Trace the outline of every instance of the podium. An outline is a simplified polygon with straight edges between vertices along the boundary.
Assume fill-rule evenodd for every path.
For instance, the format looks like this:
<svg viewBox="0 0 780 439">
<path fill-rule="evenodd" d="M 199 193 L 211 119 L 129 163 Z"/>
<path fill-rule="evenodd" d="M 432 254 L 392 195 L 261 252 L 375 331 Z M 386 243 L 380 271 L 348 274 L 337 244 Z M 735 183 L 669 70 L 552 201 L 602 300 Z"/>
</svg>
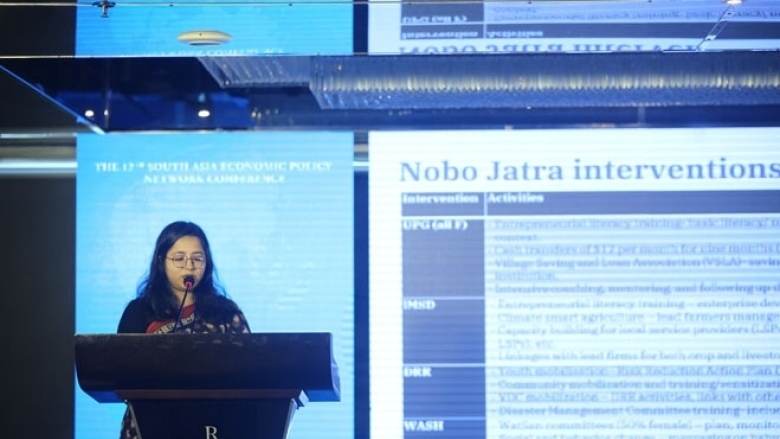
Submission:
<svg viewBox="0 0 780 439">
<path fill-rule="evenodd" d="M 214 333 L 200 334 L 175 333 L 171 334 L 75 334 L 75 362 L 78 383 L 84 392 L 100 403 L 126 403 L 136 422 L 139 439 L 285 439 L 293 416 L 300 407 L 313 402 L 340 401 L 340 389 L 338 369 L 333 356 L 332 335 L 328 333 L 267 333 L 233 334 Z"/>
</svg>

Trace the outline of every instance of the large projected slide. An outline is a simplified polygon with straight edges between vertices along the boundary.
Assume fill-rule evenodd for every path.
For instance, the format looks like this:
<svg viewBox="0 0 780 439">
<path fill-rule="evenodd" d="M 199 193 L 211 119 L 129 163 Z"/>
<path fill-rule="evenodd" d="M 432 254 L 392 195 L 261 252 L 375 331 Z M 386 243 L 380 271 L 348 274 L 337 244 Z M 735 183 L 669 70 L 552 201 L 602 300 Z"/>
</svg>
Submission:
<svg viewBox="0 0 780 439">
<path fill-rule="evenodd" d="M 107 11 L 108 17 L 103 17 L 100 8 L 77 7 L 76 56 L 200 56 L 207 55 L 236 56 L 289 54 L 302 55 L 347 55 L 353 52 L 352 2 L 330 2 L 323 0 L 307 0 L 285 3 L 272 1 L 226 0 L 187 1 L 164 3 L 148 0 L 140 0 L 130 4 L 120 1 Z"/>
<path fill-rule="evenodd" d="M 593 129 L 461 132 L 375 132 L 370 134 L 370 306 L 371 430 L 374 438 L 603 439 L 778 439 L 780 430 L 780 129 Z"/>
<path fill-rule="evenodd" d="M 649 1 L 629 0 L 607 1 L 590 0 L 578 1 L 456 1 L 430 0 L 419 2 L 388 2 L 380 0 L 369 0 L 369 52 L 373 54 L 387 54 L 557 52 L 668 51 L 694 51 L 702 49 L 776 49 L 780 47 L 780 5 L 774 0 L 749 0 L 738 6 L 731 6 L 719 0 L 659 0 Z"/>
<path fill-rule="evenodd" d="M 341 402 L 306 405 L 293 421 L 289 435 L 292 439 L 313 437 L 339 439 L 354 437 L 353 186 L 353 135 L 349 133 L 236 133 L 138 134 L 79 135 L 77 149 L 76 332 L 81 333 L 114 333 L 125 305 L 135 297 L 136 287 L 148 269 L 156 237 L 166 224 L 180 219 L 200 224 L 210 241 L 216 272 L 227 293 L 244 311 L 252 332 L 331 332 L 334 337 L 334 352 L 341 378 Z M 119 437 L 124 404 L 99 404 L 76 387 L 76 439 L 101 439 Z"/>
</svg>

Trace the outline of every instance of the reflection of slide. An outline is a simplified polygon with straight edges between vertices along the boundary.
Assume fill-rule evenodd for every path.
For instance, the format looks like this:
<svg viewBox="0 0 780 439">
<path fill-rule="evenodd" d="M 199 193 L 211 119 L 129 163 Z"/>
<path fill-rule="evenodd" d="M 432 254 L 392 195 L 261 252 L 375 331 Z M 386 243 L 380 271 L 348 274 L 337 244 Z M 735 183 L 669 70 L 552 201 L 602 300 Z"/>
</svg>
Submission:
<svg viewBox="0 0 780 439">
<path fill-rule="evenodd" d="M 561 130 L 557 131 L 370 133 L 370 300 L 371 428 L 410 438 L 435 430 L 447 438 L 669 438 L 761 436 L 780 431 L 780 279 L 780 154 L 773 145 L 780 129 Z"/>
<path fill-rule="evenodd" d="M 77 8 L 76 43 L 76 56 L 177 56 L 293 54 L 297 55 L 336 54 L 352 54 L 352 4 L 327 2 L 319 0 L 307 0 L 306 4 L 289 4 L 237 1 L 212 0 L 189 5 L 164 5 L 150 0 L 143 0 L 132 7 L 122 7 L 121 3 L 111 10 L 110 18 L 101 18 L 99 11 L 89 8 Z"/>
<path fill-rule="evenodd" d="M 191 220 L 203 227 L 210 241 L 217 274 L 229 296 L 241 306 L 254 332 L 331 332 L 334 336 L 334 354 L 341 373 L 342 403 L 314 405 L 292 425 L 289 438 L 324 437 L 335 439 L 350 438 L 354 435 L 353 344 L 353 137 L 342 133 L 191 133 L 183 134 L 131 134 L 87 135 L 78 137 L 77 206 L 76 329 L 78 333 L 115 333 L 123 307 L 135 296 L 135 288 L 148 267 L 156 236 L 165 224 L 177 220 Z M 124 408 L 121 404 L 99 404 L 76 388 L 76 436 L 80 439 L 117 437 Z"/>
<path fill-rule="evenodd" d="M 369 8 L 369 52 L 374 54 L 389 53 L 398 54 L 481 52 L 488 53 L 532 52 L 685 51 L 707 49 L 780 49 L 780 4 L 773 0 L 753 0 L 739 6 L 731 6 L 723 2 L 707 0 L 677 1 L 673 0 L 645 1 L 592 1 L 569 2 L 422 2 L 402 3 L 372 2 Z"/>
</svg>

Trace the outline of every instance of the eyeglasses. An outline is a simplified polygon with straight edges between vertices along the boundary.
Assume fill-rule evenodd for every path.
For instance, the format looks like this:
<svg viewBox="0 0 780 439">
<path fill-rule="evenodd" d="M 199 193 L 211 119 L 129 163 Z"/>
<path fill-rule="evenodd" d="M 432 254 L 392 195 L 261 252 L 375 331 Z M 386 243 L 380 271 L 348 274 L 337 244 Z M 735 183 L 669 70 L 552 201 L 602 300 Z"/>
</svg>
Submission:
<svg viewBox="0 0 780 439">
<path fill-rule="evenodd" d="M 171 260 L 176 268 L 186 268 L 188 264 L 188 261 L 192 261 L 193 267 L 199 269 L 205 267 L 206 259 L 205 255 L 195 255 L 191 257 L 187 257 L 186 255 L 181 255 L 177 254 L 172 257 L 165 258 Z"/>
</svg>

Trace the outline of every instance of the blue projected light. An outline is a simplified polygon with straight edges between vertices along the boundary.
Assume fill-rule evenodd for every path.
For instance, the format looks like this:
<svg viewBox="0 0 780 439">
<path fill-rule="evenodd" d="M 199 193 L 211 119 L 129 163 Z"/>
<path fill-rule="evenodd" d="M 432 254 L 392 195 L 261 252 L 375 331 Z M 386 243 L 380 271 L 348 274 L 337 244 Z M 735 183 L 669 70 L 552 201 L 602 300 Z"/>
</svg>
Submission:
<svg viewBox="0 0 780 439">
<path fill-rule="evenodd" d="M 305 55 L 351 54 L 353 49 L 352 40 L 352 2 L 327 3 L 316 0 L 286 4 L 275 2 L 231 2 L 227 4 L 222 0 L 212 0 L 195 4 L 179 3 L 164 4 L 147 0 L 127 5 L 116 1 L 116 6 L 107 10 L 108 17 L 103 17 L 99 8 L 77 8 L 76 56 L 171 56 L 288 54 Z"/>
<path fill-rule="evenodd" d="M 331 332 L 334 337 L 334 352 L 341 378 L 341 401 L 307 405 L 292 422 L 289 438 L 350 438 L 354 436 L 353 199 L 353 138 L 351 133 L 316 133 L 113 134 L 107 135 L 82 135 L 78 137 L 76 275 L 76 333 L 114 333 L 125 305 L 135 297 L 137 285 L 147 271 L 157 234 L 171 221 L 188 220 L 200 224 L 209 239 L 218 276 L 227 293 L 245 312 L 252 332 Z M 75 437 L 85 439 L 119 437 L 124 404 L 99 404 L 77 387 Z"/>
</svg>

